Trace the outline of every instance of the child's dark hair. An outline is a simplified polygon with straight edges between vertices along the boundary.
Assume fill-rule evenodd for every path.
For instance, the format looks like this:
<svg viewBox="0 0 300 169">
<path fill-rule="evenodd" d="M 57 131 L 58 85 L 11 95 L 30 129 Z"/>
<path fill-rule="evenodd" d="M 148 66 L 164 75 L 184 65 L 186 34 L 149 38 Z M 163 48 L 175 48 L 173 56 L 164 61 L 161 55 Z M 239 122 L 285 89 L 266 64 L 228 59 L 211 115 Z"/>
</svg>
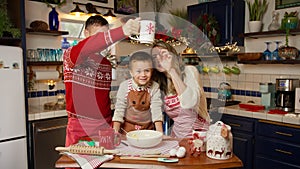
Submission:
<svg viewBox="0 0 300 169">
<path fill-rule="evenodd" d="M 130 56 L 129 65 L 129 69 L 133 68 L 132 67 L 132 63 L 135 61 L 147 61 L 151 62 L 152 67 L 154 66 L 153 62 L 153 58 L 152 57 L 149 53 L 143 51 L 139 51 L 134 53 Z"/>
<path fill-rule="evenodd" d="M 104 18 L 102 16 L 96 15 L 94 16 L 92 16 L 87 19 L 85 23 L 85 29 L 86 29 L 90 26 L 94 25 L 99 26 L 103 26 L 107 25 L 108 27 L 108 21 Z"/>
</svg>

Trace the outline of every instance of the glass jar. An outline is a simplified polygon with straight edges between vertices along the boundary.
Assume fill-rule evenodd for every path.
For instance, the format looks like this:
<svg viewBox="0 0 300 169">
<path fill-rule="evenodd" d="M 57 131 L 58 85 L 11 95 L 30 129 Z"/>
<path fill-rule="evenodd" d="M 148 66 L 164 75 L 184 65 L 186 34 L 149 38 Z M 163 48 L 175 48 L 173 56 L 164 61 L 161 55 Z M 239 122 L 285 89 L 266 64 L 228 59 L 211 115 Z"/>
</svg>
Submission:
<svg viewBox="0 0 300 169">
<path fill-rule="evenodd" d="M 272 16 L 272 21 L 268 27 L 269 32 L 270 31 L 274 30 L 278 30 L 280 27 L 280 23 L 279 25 L 278 19 L 279 13 L 275 11 L 273 11 Z"/>
</svg>

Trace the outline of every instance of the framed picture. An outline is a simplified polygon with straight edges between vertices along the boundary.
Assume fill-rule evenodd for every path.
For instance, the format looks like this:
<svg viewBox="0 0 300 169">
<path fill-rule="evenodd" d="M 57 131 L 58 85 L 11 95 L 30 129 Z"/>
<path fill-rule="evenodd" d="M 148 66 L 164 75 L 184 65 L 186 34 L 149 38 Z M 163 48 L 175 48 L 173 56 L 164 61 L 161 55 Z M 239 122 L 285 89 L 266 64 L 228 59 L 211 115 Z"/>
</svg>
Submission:
<svg viewBox="0 0 300 169">
<path fill-rule="evenodd" d="M 92 1 L 103 3 L 108 3 L 108 0 L 89 0 Z"/>
<path fill-rule="evenodd" d="M 276 0 L 275 4 L 275 8 L 276 10 L 279 9 L 288 8 L 293 7 L 300 6 L 300 1 L 298 0 Z"/>
<path fill-rule="evenodd" d="M 114 12 L 116 13 L 128 15 L 138 13 L 139 11 L 139 0 L 114 0 Z"/>
</svg>

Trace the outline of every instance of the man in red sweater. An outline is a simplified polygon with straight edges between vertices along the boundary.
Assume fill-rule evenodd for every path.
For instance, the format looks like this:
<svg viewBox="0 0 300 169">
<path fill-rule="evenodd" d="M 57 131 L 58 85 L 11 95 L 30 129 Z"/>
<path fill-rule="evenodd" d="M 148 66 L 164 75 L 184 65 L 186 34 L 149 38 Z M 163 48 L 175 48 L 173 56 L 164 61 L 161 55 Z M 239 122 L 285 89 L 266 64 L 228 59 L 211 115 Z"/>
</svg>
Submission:
<svg viewBox="0 0 300 169">
<path fill-rule="evenodd" d="M 87 38 L 81 41 L 75 46 L 68 48 L 64 53 L 64 79 L 66 94 L 66 108 L 68 115 L 68 121 L 66 137 L 66 146 L 67 146 L 77 143 L 81 138 L 86 137 L 98 136 L 98 131 L 103 128 L 111 127 L 112 113 L 110 107 L 110 100 L 109 95 L 111 83 L 111 71 L 112 67 L 108 59 L 107 59 L 99 53 L 115 42 L 123 39 L 127 36 L 138 33 L 139 27 L 139 22 L 140 18 L 128 20 L 122 27 L 109 30 L 107 21 L 102 16 L 92 16 L 86 21 L 84 33 Z"/>
</svg>

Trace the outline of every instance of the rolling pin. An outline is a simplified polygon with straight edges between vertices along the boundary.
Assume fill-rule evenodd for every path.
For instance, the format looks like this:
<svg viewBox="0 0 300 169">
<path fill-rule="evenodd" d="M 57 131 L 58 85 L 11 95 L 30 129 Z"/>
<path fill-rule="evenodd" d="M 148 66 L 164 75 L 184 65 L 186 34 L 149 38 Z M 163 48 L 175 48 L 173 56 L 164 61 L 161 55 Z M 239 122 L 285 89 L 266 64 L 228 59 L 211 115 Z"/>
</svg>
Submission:
<svg viewBox="0 0 300 169">
<path fill-rule="evenodd" d="M 80 154 L 97 155 L 112 154 L 116 154 L 120 152 L 117 150 L 108 150 L 103 147 L 93 146 L 88 146 L 76 145 L 72 145 L 68 147 L 56 147 L 55 150 L 57 151 L 64 152 L 68 152 L 76 154 Z"/>
</svg>

